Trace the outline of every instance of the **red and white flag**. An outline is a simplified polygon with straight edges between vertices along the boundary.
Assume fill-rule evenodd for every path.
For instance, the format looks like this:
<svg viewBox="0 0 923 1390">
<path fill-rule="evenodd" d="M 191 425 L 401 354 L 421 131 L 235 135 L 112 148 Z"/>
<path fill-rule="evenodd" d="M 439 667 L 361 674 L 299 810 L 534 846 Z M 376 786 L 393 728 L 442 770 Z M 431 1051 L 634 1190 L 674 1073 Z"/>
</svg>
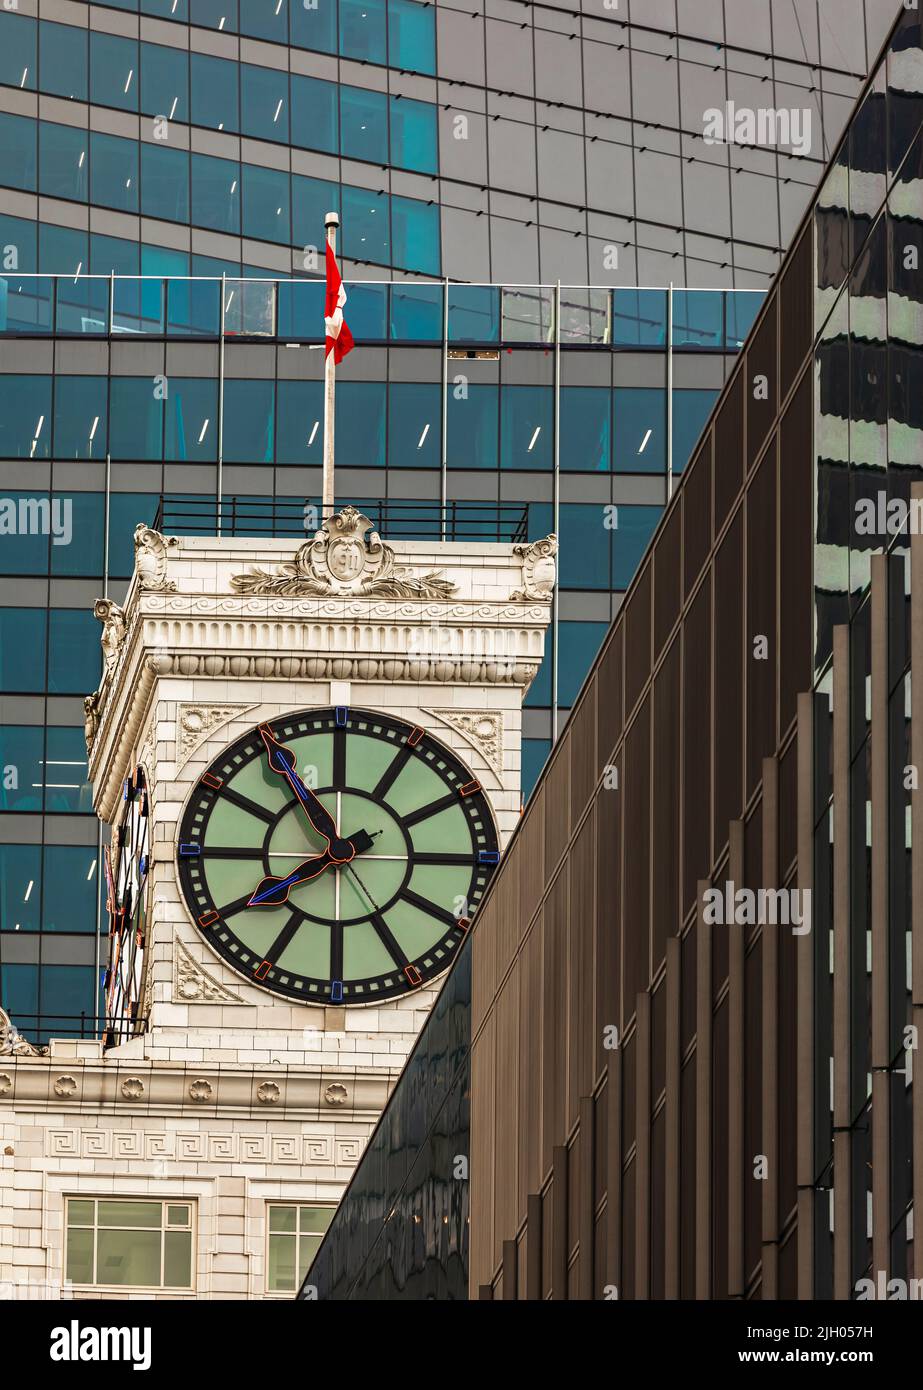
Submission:
<svg viewBox="0 0 923 1390">
<path fill-rule="evenodd" d="M 346 294 L 333 250 L 328 242 L 326 246 L 325 360 L 333 350 L 335 364 L 339 363 L 354 346 L 354 340 L 343 315 L 343 308 L 346 302 Z"/>
</svg>

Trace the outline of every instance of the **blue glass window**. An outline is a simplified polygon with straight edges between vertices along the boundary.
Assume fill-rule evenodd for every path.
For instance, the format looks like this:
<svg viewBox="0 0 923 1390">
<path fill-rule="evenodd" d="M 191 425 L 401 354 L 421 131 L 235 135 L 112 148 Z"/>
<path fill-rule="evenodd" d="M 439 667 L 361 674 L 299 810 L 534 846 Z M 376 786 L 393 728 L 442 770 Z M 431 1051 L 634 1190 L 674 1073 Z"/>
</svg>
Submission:
<svg viewBox="0 0 923 1390">
<path fill-rule="evenodd" d="M 522 739 L 521 768 L 521 782 L 522 796 L 524 800 L 528 799 L 534 788 L 550 753 L 551 745 L 550 739 Z"/>
<path fill-rule="evenodd" d="M 91 1020 L 98 1011 L 95 983 L 95 969 L 90 966 L 62 965 L 43 965 L 41 973 L 41 1024 L 40 1037 L 57 1036 L 97 1036 L 97 1028 L 80 1017 L 83 1013 Z M 30 1036 L 37 1036 L 34 1027 Z"/>
<path fill-rule="evenodd" d="M 163 386 L 149 377 L 113 377 L 110 386 L 110 454 L 114 460 L 160 460 L 162 456 L 163 405 L 161 397 Z"/>
<path fill-rule="evenodd" d="M 49 614 L 48 661 L 48 693 L 82 695 L 98 687 L 101 670 L 100 625 L 90 609 L 51 609 Z"/>
<path fill-rule="evenodd" d="M 36 186 L 36 122 L 26 118 L 0 113 L 0 183 L 10 187 L 33 192 Z"/>
<path fill-rule="evenodd" d="M 325 235 L 325 214 L 329 211 L 340 212 L 340 186 L 331 182 L 294 175 L 292 182 L 293 218 L 293 237 L 295 245 L 312 248 L 321 248 L 321 253 L 311 257 L 311 261 L 303 267 L 306 271 L 323 276 L 324 272 L 324 260 L 322 252 Z"/>
<path fill-rule="evenodd" d="M 667 295 L 662 290 L 646 290 L 616 289 L 614 293 L 613 324 L 612 338 L 614 346 L 638 347 L 664 346 L 666 341 Z"/>
<path fill-rule="evenodd" d="M 238 0 L 190 0 L 190 19 L 193 25 L 213 28 L 232 33 L 238 31 Z"/>
<path fill-rule="evenodd" d="M 164 402 L 165 424 L 164 458 L 170 461 L 213 462 L 217 457 L 217 381 L 212 378 L 179 378 L 174 375 L 170 377 L 169 393 Z"/>
<path fill-rule="evenodd" d="M 639 564 L 661 515 L 662 508 L 654 506 L 640 506 L 620 504 L 615 515 L 617 524 L 608 531 L 612 553 L 612 588 L 618 591 L 627 589 L 637 570 Z"/>
<path fill-rule="evenodd" d="M 34 90 L 36 82 L 36 48 L 37 44 L 36 23 L 34 19 L 5 12 L 0 15 L 0 83 L 26 90 Z"/>
<path fill-rule="evenodd" d="M 242 64 L 240 68 L 241 81 L 242 133 L 260 139 L 288 143 L 289 137 L 289 107 L 288 74 L 274 69 Z"/>
<path fill-rule="evenodd" d="M 113 492 L 110 497 L 109 508 L 109 576 L 123 578 L 131 575 L 134 567 L 133 531 L 139 522 L 153 525 L 159 501 L 158 495 L 152 494 Z"/>
<path fill-rule="evenodd" d="M 686 347 L 702 349 L 714 348 L 721 349 L 724 345 L 723 308 L 725 298 L 721 291 L 678 290 L 673 293 L 673 343 L 675 347 Z"/>
<path fill-rule="evenodd" d="M 30 964 L 0 964 L 0 994 L 4 1008 L 22 1032 L 31 1038 L 35 1038 L 38 1008 L 38 965 Z"/>
<path fill-rule="evenodd" d="M 289 31 L 288 8 L 288 0 L 269 0 L 268 4 L 243 4 L 240 10 L 240 33 L 257 38 L 287 44 Z M 295 0 L 297 6 L 302 0 Z"/>
<path fill-rule="evenodd" d="M 54 401 L 54 456 L 58 459 L 105 459 L 107 451 L 107 379 L 101 376 L 74 376 L 58 375 L 55 382 Z"/>
<path fill-rule="evenodd" d="M 247 463 L 272 463 L 274 450 L 274 382 L 270 380 L 226 380 L 224 402 L 224 462 Z"/>
<path fill-rule="evenodd" d="M 92 233 L 90 239 L 90 273 L 96 275 L 138 276 L 140 264 L 139 247 L 137 242 L 96 233 Z"/>
<path fill-rule="evenodd" d="M 289 381 L 279 380 L 277 388 L 277 425 L 276 464 L 295 465 L 321 465 L 323 456 L 323 387 L 320 381 Z"/>
<path fill-rule="evenodd" d="M 403 97 L 390 97 L 390 116 L 391 162 L 399 167 L 433 175 L 438 172 L 438 147 L 436 109 L 432 104 Z"/>
<path fill-rule="evenodd" d="M 387 336 L 387 285 L 364 285 L 358 282 L 350 282 L 347 286 L 347 302 L 345 312 L 346 318 L 354 337 L 359 341 L 385 341 Z"/>
<path fill-rule="evenodd" d="M 236 162 L 193 153 L 191 161 L 192 193 L 192 220 L 195 225 L 235 234 L 240 234 L 240 167 Z"/>
<path fill-rule="evenodd" d="M 562 622 L 559 627 L 558 700 L 561 707 L 569 707 L 573 705 L 608 630 L 608 625 L 604 623 L 578 622 Z"/>
<path fill-rule="evenodd" d="M 127 212 L 138 212 L 138 145 L 134 141 L 95 132 L 90 133 L 91 201 L 100 205 Z"/>
<path fill-rule="evenodd" d="M 231 133 L 237 133 L 239 129 L 239 93 L 236 64 L 221 59 L 194 53 L 190 57 L 191 118 L 194 124 Z"/>
<path fill-rule="evenodd" d="M 453 285 L 448 287 L 448 334 L 450 343 L 493 344 L 499 341 L 500 307 L 499 288 L 488 286 Z"/>
<path fill-rule="evenodd" d="M 367 0 L 339 0 L 340 40 L 340 53 L 345 57 L 381 64 L 387 63 L 386 12 L 384 3 L 371 3 Z"/>
<path fill-rule="evenodd" d="M 46 729 L 45 769 L 45 811 L 53 813 L 92 813 L 92 789 L 88 779 L 86 746 L 82 727 L 50 726 Z M 95 897 L 95 875 L 93 885 L 87 880 L 87 872 L 96 859 L 95 849 L 81 849 L 81 871 L 79 879 L 55 872 L 64 865 L 52 865 L 52 874 L 48 873 L 48 849 L 46 845 L 46 870 L 44 878 L 45 926 L 55 929 L 49 920 L 47 910 L 49 886 L 49 878 L 59 881 L 63 887 L 76 890 L 74 906 L 79 907 L 74 919 L 81 922 L 84 915 L 79 909 L 83 893 L 88 892 L 91 902 Z M 75 925 L 64 929 L 77 930 L 84 928 Z"/>
<path fill-rule="evenodd" d="M 501 468 L 538 470 L 552 467 L 552 391 L 548 388 L 537 386 L 504 386 L 501 391 Z"/>
<path fill-rule="evenodd" d="M 4 845 L 0 846 L 0 930 L 37 931 L 39 926 L 41 870 L 41 847 L 37 845 Z M 14 1002 L 7 993 L 6 966 L 4 970 L 3 1007 L 13 1012 Z M 37 1008 L 37 1002 L 29 998 L 27 1002 L 30 1010 Z"/>
<path fill-rule="evenodd" d="M 442 338 L 444 308 L 442 286 L 402 284 L 398 283 L 392 284 L 390 296 L 390 337 L 399 341 L 440 342 Z"/>
<path fill-rule="evenodd" d="M 51 381 L 48 376 L 0 374 L 0 456 L 7 459 L 49 458 L 51 451 Z"/>
<path fill-rule="evenodd" d="M 140 88 L 138 46 L 136 40 L 90 31 L 90 101 L 98 104 L 137 112 Z"/>
<path fill-rule="evenodd" d="M 284 244 L 290 244 L 290 183 L 288 174 L 279 171 L 246 164 L 243 169 L 242 230 L 244 236 Z"/>
<path fill-rule="evenodd" d="M 42 811 L 42 784 L 41 770 L 44 753 L 44 728 L 40 726 L 5 726 L 0 727 L 0 768 L 12 770 L 0 779 L 0 810 L 20 812 Z"/>
<path fill-rule="evenodd" d="M 435 276 L 440 273 L 440 231 L 439 210 L 435 200 L 432 204 L 393 195 L 391 203 L 392 239 L 394 266 L 413 272 Z"/>
<path fill-rule="evenodd" d="M 666 441 L 665 392 L 658 388 L 617 388 L 614 392 L 614 451 L 613 466 L 616 472 L 652 473 L 666 471 Z"/>
<path fill-rule="evenodd" d="M 44 859 L 42 928 L 48 931 L 94 931 L 95 927 L 97 881 L 95 868 L 97 853 L 96 846 L 49 845 L 44 846 Z M 49 768 L 49 775 L 54 774 L 53 780 L 74 782 L 75 768 Z M 55 1011 L 79 1012 L 80 1001 L 57 998 L 53 1006 Z"/>
<path fill-rule="evenodd" d="M 304 148 L 334 153 L 339 150 L 337 103 L 337 84 L 310 77 L 293 74 L 291 80 L 292 122 L 292 142 Z"/>
<path fill-rule="evenodd" d="M 53 274 L 75 276 L 86 274 L 88 249 L 86 232 L 42 223 L 38 228 L 39 270 Z M 59 300 L 64 286 L 58 283 Z"/>
<path fill-rule="evenodd" d="M 324 337 L 324 309 L 325 289 L 323 281 L 295 280 L 279 282 L 277 300 L 278 324 L 278 336 L 283 339 L 303 339 L 319 341 Z"/>
<path fill-rule="evenodd" d="M 337 0 L 328 0 L 324 3 L 318 3 L 313 7 L 307 7 L 302 3 L 295 3 L 290 8 L 290 25 L 291 43 L 296 46 L 315 51 L 333 54 L 337 52 Z"/>
<path fill-rule="evenodd" d="M 429 74 L 435 74 L 435 6 L 416 3 L 412 0 L 388 0 L 389 61 L 391 66 Z"/>
<path fill-rule="evenodd" d="M 718 390 L 678 389 L 673 392 L 673 454 L 672 467 L 675 474 L 681 472 L 691 457 L 694 448 L 719 393 Z"/>
<path fill-rule="evenodd" d="M 343 202 L 343 255 L 361 263 L 370 262 L 380 265 L 388 265 L 390 261 L 390 239 L 388 223 L 388 200 L 386 195 L 380 196 L 368 190 L 343 186 L 342 190 Z"/>
<path fill-rule="evenodd" d="M 44 195 L 85 202 L 87 198 L 88 179 L 87 132 L 73 127 L 46 123 L 42 123 L 40 131 L 40 157 L 39 190 Z"/>
<path fill-rule="evenodd" d="M 449 379 L 447 407 L 447 463 L 449 467 L 465 469 L 496 468 L 498 464 L 498 446 L 499 390 L 496 385 L 482 384 L 470 384 L 456 376 Z"/>
<path fill-rule="evenodd" d="M 383 164 L 388 163 L 388 100 L 385 94 L 343 85 L 340 89 L 340 124 L 341 152 L 348 157 Z"/>
<path fill-rule="evenodd" d="M 186 123 L 189 119 L 189 56 L 183 51 L 169 47 L 142 42 L 140 56 L 140 77 L 141 109 L 146 114 Z"/>
<path fill-rule="evenodd" d="M 142 191 L 141 210 L 144 215 L 182 223 L 189 223 L 189 157 L 186 152 L 165 146 L 144 143 L 140 145 Z"/>
<path fill-rule="evenodd" d="M 5 573 L 9 574 L 44 575 L 48 572 L 52 514 L 47 493 L 10 491 L 0 498 L 0 537 L 2 541 Z M 2 400 L 4 383 L 12 378 L 0 377 L 0 427 L 2 427 Z"/>
<path fill-rule="evenodd" d="M 560 462 L 562 469 L 585 471 L 608 471 L 610 467 L 610 430 L 611 396 L 609 390 L 603 387 L 571 387 L 561 389 Z"/>
<path fill-rule="evenodd" d="M 86 29 L 41 20 L 39 26 L 39 58 L 41 69 L 41 86 L 44 93 L 82 101 L 88 99 L 88 34 Z"/>
<path fill-rule="evenodd" d="M 758 292 L 738 291 L 728 291 L 726 295 L 726 340 L 728 348 L 735 349 L 742 347 L 764 302 L 764 295 Z"/>
<path fill-rule="evenodd" d="M 423 383 L 391 383 L 390 388 L 389 433 L 388 457 L 390 466 L 403 468 L 418 467 L 439 467 L 441 458 L 441 391 L 439 385 Z"/>
<path fill-rule="evenodd" d="M 45 688 L 46 637 L 47 620 L 44 609 L 28 608 L 0 607 L 0 687 L 5 695 L 17 692 L 43 692 Z"/>
<path fill-rule="evenodd" d="M 385 466 L 385 384 L 380 382 L 360 382 L 344 381 L 338 383 L 335 420 L 337 464 L 368 468 Z"/>
<path fill-rule="evenodd" d="M 51 496 L 53 531 L 50 553 L 52 574 L 95 577 L 103 573 L 104 496 L 99 492 L 68 491 L 66 484 L 59 481 L 57 491 Z M 66 478 L 66 469 L 57 469 L 55 479 Z"/>
<path fill-rule="evenodd" d="M 560 583 L 564 589 L 608 590 L 610 585 L 609 539 L 605 524 L 606 512 L 601 504 L 565 503 L 559 508 L 560 542 Z"/>
</svg>

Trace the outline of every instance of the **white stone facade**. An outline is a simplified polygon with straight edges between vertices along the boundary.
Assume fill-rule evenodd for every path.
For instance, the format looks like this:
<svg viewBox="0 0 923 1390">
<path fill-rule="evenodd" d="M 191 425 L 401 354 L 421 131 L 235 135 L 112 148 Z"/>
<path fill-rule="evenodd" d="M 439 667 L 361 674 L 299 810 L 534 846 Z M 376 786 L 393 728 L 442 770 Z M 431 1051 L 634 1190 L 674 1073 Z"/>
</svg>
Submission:
<svg viewBox="0 0 923 1390">
<path fill-rule="evenodd" d="M 272 995 L 217 957 L 192 921 L 180 893 L 175 866 L 178 825 L 190 791 L 223 748 L 262 722 L 296 710 L 344 705 L 390 714 L 424 728 L 464 761 L 489 798 L 502 847 L 520 815 L 521 702 L 541 662 L 554 576 L 554 538 L 536 545 L 380 542 L 348 508 L 296 554 L 292 540 L 165 539 L 141 526 L 136 533 L 136 569 L 124 607 L 98 603 L 106 668 L 99 693 L 87 700 L 87 728 L 96 810 L 106 825 L 118 824 L 122 783 L 138 763 L 145 770 L 152 833 L 144 1009 L 148 1031 L 104 1052 L 98 1044 L 53 1041 L 47 1056 L 8 1047 L 0 1059 L 3 1190 L 0 1219 L 0 1294 L 55 1298 L 64 1285 L 64 1199 L 89 1195 L 182 1200 L 195 1207 L 195 1288 L 187 1295 L 140 1292 L 142 1297 L 263 1297 L 266 1293 L 266 1204 L 337 1202 L 439 989 L 439 983 L 367 1007 L 310 1006 Z"/>
</svg>

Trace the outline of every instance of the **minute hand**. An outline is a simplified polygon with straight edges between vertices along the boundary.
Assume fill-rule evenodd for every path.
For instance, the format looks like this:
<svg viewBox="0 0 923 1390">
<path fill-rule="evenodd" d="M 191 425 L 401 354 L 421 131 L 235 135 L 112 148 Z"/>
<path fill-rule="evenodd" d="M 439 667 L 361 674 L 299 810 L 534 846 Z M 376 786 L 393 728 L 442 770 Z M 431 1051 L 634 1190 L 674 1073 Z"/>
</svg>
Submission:
<svg viewBox="0 0 923 1390">
<path fill-rule="evenodd" d="M 279 744 L 268 725 L 259 726 L 259 732 L 266 748 L 269 768 L 284 777 L 294 792 L 314 829 L 330 843 L 340 840 L 334 818 L 314 793 L 301 780 L 295 770 L 295 755 L 291 750 Z"/>
</svg>

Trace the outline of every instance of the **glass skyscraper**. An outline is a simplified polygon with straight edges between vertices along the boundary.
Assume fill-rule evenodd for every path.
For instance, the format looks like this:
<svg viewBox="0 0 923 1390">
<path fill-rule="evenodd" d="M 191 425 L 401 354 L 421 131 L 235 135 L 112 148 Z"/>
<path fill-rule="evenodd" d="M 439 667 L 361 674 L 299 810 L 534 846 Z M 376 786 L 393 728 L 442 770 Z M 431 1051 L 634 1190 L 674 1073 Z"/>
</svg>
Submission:
<svg viewBox="0 0 923 1390">
<path fill-rule="evenodd" d="M 896 6 L 894 0 L 593 3 L 425 5 L 409 0 L 128 0 L 108 5 L 22 0 L 0 13 L 0 625 L 3 704 L 0 809 L 0 1000 L 28 1035 L 95 1030 L 100 920 L 97 826 L 86 781 L 82 697 L 99 679 L 95 597 L 121 598 L 131 567 L 134 524 L 155 519 L 163 497 L 241 506 L 317 500 L 321 444 L 320 261 L 324 212 L 338 210 L 349 323 L 360 347 L 340 369 L 337 439 L 339 499 L 412 505 L 439 527 L 449 507 L 476 519 L 487 504 L 529 505 L 529 534 L 561 533 L 561 582 L 552 647 L 525 711 L 524 789 L 528 792 L 563 721 L 823 168 Z M 707 143 L 708 111 L 762 106 L 810 112 L 800 147 Z"/>
</svg>

